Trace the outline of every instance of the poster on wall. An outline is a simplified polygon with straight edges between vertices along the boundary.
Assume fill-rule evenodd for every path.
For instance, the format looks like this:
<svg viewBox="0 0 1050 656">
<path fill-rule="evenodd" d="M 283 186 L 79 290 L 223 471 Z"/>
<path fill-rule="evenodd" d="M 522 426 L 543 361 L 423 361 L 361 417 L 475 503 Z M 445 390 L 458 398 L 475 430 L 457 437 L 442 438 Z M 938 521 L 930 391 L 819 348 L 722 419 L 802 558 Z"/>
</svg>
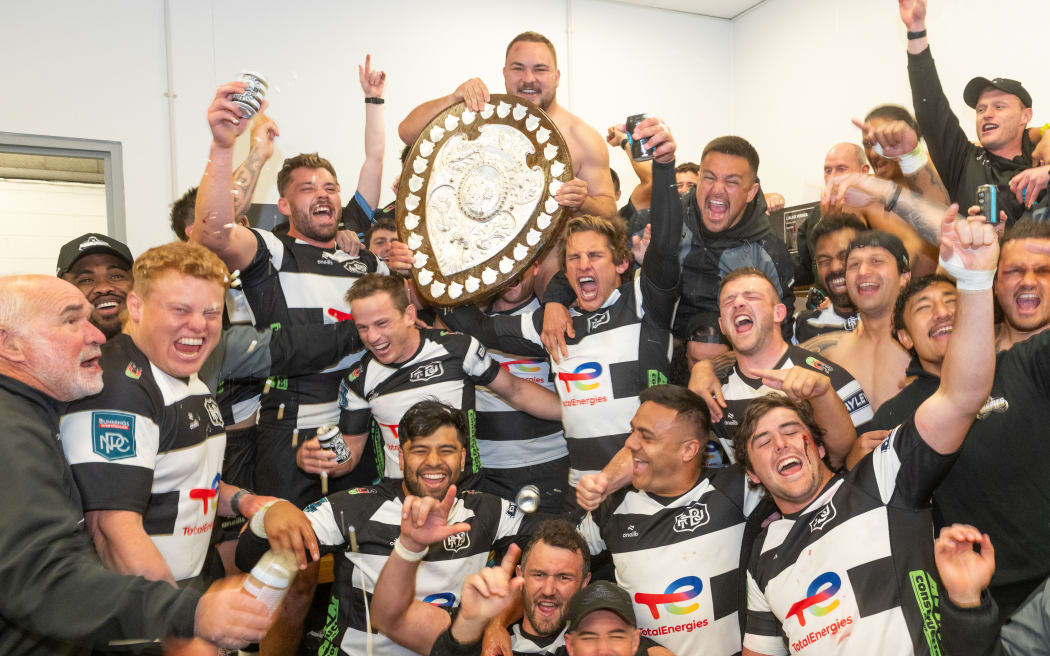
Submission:
<svg viewBox="0 0 1050 656">
<path fill-rule="evenodd" d="M 819 201 L 787 207 L 770 215 L 770 224 L 776 234 L 782 238 L 787 246 L 790 253 L 795 256 L 798 252 L 797 238 L 798 229 L 815 210 L 819 211 Z"/>
</svg>

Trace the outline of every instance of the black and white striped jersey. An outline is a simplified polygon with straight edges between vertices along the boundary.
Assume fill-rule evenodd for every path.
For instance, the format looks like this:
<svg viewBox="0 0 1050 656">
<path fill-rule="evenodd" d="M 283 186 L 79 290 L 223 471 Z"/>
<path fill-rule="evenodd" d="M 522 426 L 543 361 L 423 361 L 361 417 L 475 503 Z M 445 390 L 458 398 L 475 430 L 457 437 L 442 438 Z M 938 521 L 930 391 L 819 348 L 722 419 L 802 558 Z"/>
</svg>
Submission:
<svg viewBox="0 0 1050 656">
<path fill-rule="evenodd" d="M 612 494 L 597 510 L 584 516 L 578 527 L 594 554 L 609 550 L 615 566 L 617 583 L 631 594 L 641 634 L 654 640 L 676 654 L 708 656 L 729 656 L 741 652 L 740 610 L 742 604 L 741 546 L 747 519 L 764 495 L 759 489 L 749 488 L 745 474 L 738 467 L 727 467 L 707 472 L 691 490 L 675 498 L 660 497 L 629 487 Z"/>
<path fill-rule="evenodd" d="M 476 390 L 477 424 L 477 440 L 482 461 L 486 468 L 508 469 L 535 465 L 566 457 L 568 453 L 561 423 L 538 418 L 513 408 L 497 394 L 482 385 Z M 543 386 L 555 392 L 553 375 L 547 357 L 538 355 L 516 355 L 490 349 L 489 354 L 496 362 L 514 376 Z M 489 316 L 517 316 L 540 309 L 539 300 L 534 297 L 514 310 L 503 312 L 490 312 Z"/>
<path fill-rule="evenodd" d="M 330 495 L 305 508 L 323 552 L 336 552 L 335 575 L 332 600 L 324 633 L 325 640 L 318 653 L 360 655 L 366 653 L 365 591 L 370 599 L 380 573 L 393 548 L 394 539 L 400 535 L 401 512 L 404 495 L 401 480 L 386 480 L 375 486 L 361 487 Z M 493 547 L 508 542 L 522 530 L 523 515 L 514 504 L 488 494 L 466 490 L 460 492 L 450 514 L 449 522 L 469 522 L 471 530 L 447 538 L 442 544 L 431 546 L 416 575 L 416 599 L 450 609 L 458 606 L 463 583 L 467 576 L 484 568 Z M 412 653 L 382 635 L 376 634 L 373 638 L 375 656 L 402 655 Z M 242 560 L 242 548 L 247 547 L 259 558 L 268 547 L 265 540 L 245 531 L 238 549 L 238 562 Z M 348 533 L 351 526 L 355 529 L 359 552 L 350 551 Z"/>
<path fill-rule="evenodd" d="M 777 655 L 792 653 L 862 656 L 941 654 L 938 583 L 933 555 L 933 530 L 929 498 L 957 460 L 957 454 L 939 455 L 920 437 L 912 418 L 896 428 L 874 452 L 865 457 L 848 474 L 836 476 L 804 510 L 771 522 L 757 538 L 748 567 L 748 613 L 744 646 L 760 654 Z"/>
<path fill-rule="evenodd" d="M 143 514 L 143 526 L 178 581 L 198 575 L 203 564 L 215 519 L 221 470 L 226 439 L 220 410 L 205 384 L 195 375 L 187 379 L 174 378 L 152 365 L 128 335 L 119 335 L 102 346 L 103 392 L 70 404 L 61 420 L 61 442 L 82 497 L 84 511 L 125 510 Z"/>
<path fill-rule="evenodd" d="M 793 345 L 788 345 L 784 355 L 773 368 L 779 370 L 799 366 L 813 370 L 828 376 L 836 392 L 847 408 L 854 426 L 859 426 L 872 419 L 873 411 L 863 390 L 850 373 L 840 366 L 815 353 Z M 762 383 L 761 379 L 754 379 L 743 374 L 737 362 L 722 381 L 722 391 L 726 406 L 722 419 L 714 424 L 714 431 L 724 452 L 717 457 L 733 462 L 733 437 L 745 410 L 753 399 L 775 391 Z M 712 462 L 710 466 L 718 466 L 718 462 Z"/>
<path fill-rule="evenodd" d="M 481 465 L 475 433 L 475 386 L 489 383 L 498 375 L 500 367 L 488 354 L 486 348 L 471 336 L 442 330 L 420 330 L 420 345 L 415 354 L 403 363 L 385 365 L 368 352 L 346 376 L 339 386 L 340 428 L 343 434 L 354 435 L 367 433 L 372 419 L 378 424 L 383 446 L 376 444 L 377 470 L 385 477 L 398 479 L 402 476 L 399 466 L 400 444 L 397 431 L 402 416 L 413 404 L 426 399 L 437 399 L 467 412 L 471 434 L 468 439 L 468 455 L 467 472 L 476 473 Z"/>
<path fill-rule="evenodd" d="M 253 260 L 241 273 L 242 288 L 250 304 L 258 325 L 278 329 L 283 325 L 331 323 L 350 317 L 350 309 L 344 297 L 356 280 L 370 272 L 389 273 L 386 265 L 365 249 L 357 256 L 351 256 L 337 249 L 325 249 L 309 244 L 283 233 L 277 234 L 262 230 L 253 230 L 257 241 L 257 251 Z M 311 428 L 338 421 L 337 399 L 340 379 L 361 356 L 360 350 L 316 374 L 291 378 L 270 377 L 267 393 L 261 399 L 260 425 L 289 428 Z"/>
<path fill-rule="evenodd" d="M 660 289 L 641 271 L 613 292 L 602 307 L 590 312 L 571 311 L 575 337 L 567 340 L 568 357 L 550 365 L 563 408 L 563 424 L 570 460 L 569 484 L 575 487 L 581 475 L 598 472 L 623 446 L 630 431 L 630 422 L 639 405 L 638 394 L 647 387 L 667 382 L 671 348 L 670 327 L 678 297 L 676 292 Z M 546 352 L 540 339 L 544 314 L 543 308 L 514 317 L 486 317 L 473 308 L 460 308 L 445 316 L 448 325 L 471 332 L 489 346 L 508 352 L 545 357 Z"/>
</svg>

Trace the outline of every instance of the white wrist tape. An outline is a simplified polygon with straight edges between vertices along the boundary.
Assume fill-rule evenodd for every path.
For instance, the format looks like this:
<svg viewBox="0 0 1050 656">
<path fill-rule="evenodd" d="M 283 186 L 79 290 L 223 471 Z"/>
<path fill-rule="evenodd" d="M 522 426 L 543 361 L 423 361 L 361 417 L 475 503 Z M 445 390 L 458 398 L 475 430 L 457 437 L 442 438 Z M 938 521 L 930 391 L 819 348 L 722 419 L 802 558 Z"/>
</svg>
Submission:
<svg viewBox="0 0 1050 656">
<path fill-rule="evenodd" d="M 876 142 L 872 148 L 879 156 L 898 161 L 902 171 L 906 175 L 912 175 L 924 167 L 929 161 L 928 155 L 922 142 L 920 141 L 914 150 L 909 153 L 896 157 L 887 157 L 880 143 Z"/>
<path fill-rule="evenodd" d="M 951 276 L 956 280 L 957 289 L 967 291 L 984 291 L 992 288 L 996 269 L 986 270 L 970 270 L 965 268 L 958 253 L 953 253 L 951 258 L 947 261 L 939 257 L 939 265 Z"/>
<path fill-rule="evenodd" d="M 249 528 L 257 537 L 266 538 L 267 536 L 265 531 L 264 522 L 265 515 L 268 509 L 278 501 L 276 498 L 263 505 L 253 516 L 249 523 Z"/>
<path fill-rule="evenodd" d="M 429 546 L 425 547 L 422 551 L 416 552 L 411 551 L 402 545 L 399 537 L 395 539 L 393 547 L 395 553 L 403 559 L 409 562 L 416 562 L 422 560 L 428 552 Z"/>
</svg>

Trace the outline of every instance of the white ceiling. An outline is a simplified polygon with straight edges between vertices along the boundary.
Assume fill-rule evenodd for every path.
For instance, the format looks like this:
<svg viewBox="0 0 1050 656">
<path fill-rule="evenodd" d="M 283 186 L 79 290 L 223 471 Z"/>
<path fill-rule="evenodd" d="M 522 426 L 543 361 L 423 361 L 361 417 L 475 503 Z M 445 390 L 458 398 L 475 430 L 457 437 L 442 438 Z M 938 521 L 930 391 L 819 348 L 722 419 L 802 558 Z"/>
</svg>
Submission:
<svg viewBox="0 0 1050 656">
<path fill-rule="evenodd" d="M 640 6 L 653 7 L 690 13 L 727 19 L 732 19 L 753 7 L 761 4 L 767 0 L 618 0 L 618 1 Z"/>
</svg>

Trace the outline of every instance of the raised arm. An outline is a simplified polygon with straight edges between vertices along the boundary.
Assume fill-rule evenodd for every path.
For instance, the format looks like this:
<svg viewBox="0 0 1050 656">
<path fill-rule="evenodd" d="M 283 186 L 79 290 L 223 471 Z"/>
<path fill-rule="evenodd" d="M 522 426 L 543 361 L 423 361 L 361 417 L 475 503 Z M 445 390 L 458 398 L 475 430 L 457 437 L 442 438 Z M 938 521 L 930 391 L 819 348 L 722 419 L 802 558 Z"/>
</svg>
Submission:
<svg viewBox="0 0 1050 656">
<path fill-rule="evenodd" d="M 963 218 L 957 216 L 957 208 L 954 204 L 946 211 L 942 225 L 940 265 L 957 280 L 958 296 L 952 333 L 942 367 L 940 384 L 936 392 L 919 406 L 915 414 L 915 425 L 919 433 L 931 448 L 939 453 L 948 454 L 958 450 L 975 417 L 990 393 L 995 370 L 994 321 L 992 285 L 999 253 L 998 239 L 993 226 L 979 216 Z"/>
<path fill-rule="evenodd" d="M 380 70 L 372 70 L 370 55 L 366 55 L 365 65 L 359 67 L 359 79 L 365 99 L 365 160 L 360 172 L 357 190 L 372 209 L 378 207 L 382 186 L 382 173 L 385 148 L 385 134 L 383 104 L 379 102 L 369 102 L 369 98 L 383 100 L 386 74 Z"/>
<path fill-rule="evenodd" d="M 388 558 L 377 580 L 370 606 L 372 620 L 376 628 L 399 644 L 417 653 L 428 654 L 436 639 L 450 624 L 449 614 L 435 606 L 416 600 L 416 577 L 420 562 L 426 555 L 430 545 L 441 542 L 447 537 L 470 529 L 469 525 L 463 523 L 448 525 L 449 514 L 455 502 L 456 486 L 450 487 L 441 501 L 428 497 L 407 496 L 402 506 L 400 536 L 395 540 L 392 554 Z"/>
<path fill-rule="evenodd" d="M 219 87 L 215 97 L 209 107 L 207 116 L 213 137 L 207 166 L 199 187 L 195 208 L 195 220 L 191 238 L 216 253 L 232 271 L 242 269 L 250 263 L 256 252 L 257 244 L 255 237 L 249 229 L 235 223 L 232 164 L 234 141 L 246 128 L 249 123 L 240 117 L 239 109 L 229 100 L 229 96 L 244 91 L 245 85 L 240 82 L 232 82 Z"/>
<path fill-rule="evenodd" d="M 642 274 L 654 283 L 657 288 L 664 290 L 676 289 L 679 281 L 680 269 L 677 254 L 681 242 L 683 219 L 681 200 L 677 192 L 674 168 L 676 145 L 666 124 L 659 118 L 650 118 L 641 122 L 635 131 L 634 139 L 649 138 L 648 144 L 653 150 L 653 193 L 651 210 L 651 239 L 642 263 Z"/>
<path fill-rule="evenodd" d="M 258 112 L 252 120 L 250 135 L 250 148 L 249 155 L 233 173 L 233 186 L 234 208 L 233 215 L 241 224 L 247 224 L 246 217 L 258 180 L 261 169 L 274 153 L 274 140 L 279 134 L 277 126 L 271 118 L 263 112 Z"/>
<path fill-rule="evenodd" d="M 617 211 L 614 195 L 614 189 L 610 172 L 608 151 L 603 140 L 598 132 L 579 120 L 574 127 L 574 134 L 579 146 L 572 154 L 577 171 L 573 179 L 561 185 L 554 198 L 563 206 L 571 210 L 574 215 L 592 215 L 608 217 L 614 217 Z"/>
<path fill-rule="evenodd" d="M 449 94 L 426 102 L 413 109 L 398 126 L 398 134 L 404 143 L 411 146 L 415 142 L 419 135 L 434 117 L 447 108 L 460 101 L 465 101 L 468 109 L 475 112 L 480 111 L 490 97 L 489 91 L 480 78 L 473 78 L 466 81 Z"/>
<path fill-rule="evenodd" d="M 606 141 L 611 147 L 625 153 L 632 168 L 639 179 L 639 183 L 632 191 L 629 197 L 631 202 L 637 211 L 650 207 L 652 191 L 652 165 L 651 161 L 636 162 L 625 147 L 626 143 L 625 126 L 621 124 L 608 127 Z"/>
<path fill-rule="evenodd" d="M 913 191 L 937 203 L 947 205 L 951 202 L 947 191 L 935 167 L 929 158 L 915 131 L 908 123 L 898 120 L 888 121 L 876 127 L 853 118 L 854 125 L 861 129 L 865 143 L 874 145 L 877 152 L 884 157 L 897 160 L 909 188 Z"/>
<path fill-rule="evenodd" d="M 893 182 L 871 175 L 857 173 L 829 179 L 823 194 L 824 201 L 833 207 L 848 205 L 855 207 L 868 207 L 874 205 L 886 212 L 891 212 L 909 224 L 924 241 L 937 246 L 940 242 L 940 225 L 945 207 L 921 195 L 900 186 Z"/>
<path fill-rule="evenodd" d="M 522 329 L 524 315 L 491 317 L 483 313 L 475 306 L 461 306 L 463 307 L 445 309 L 439 316 L 451 330 L 472 336 L 487 347 L 518 355 L 546 357 L 547 353 L 542 344 L 529 338 Z M 524 321 L 531 320 L 531 314 Z"/>
</svg>

